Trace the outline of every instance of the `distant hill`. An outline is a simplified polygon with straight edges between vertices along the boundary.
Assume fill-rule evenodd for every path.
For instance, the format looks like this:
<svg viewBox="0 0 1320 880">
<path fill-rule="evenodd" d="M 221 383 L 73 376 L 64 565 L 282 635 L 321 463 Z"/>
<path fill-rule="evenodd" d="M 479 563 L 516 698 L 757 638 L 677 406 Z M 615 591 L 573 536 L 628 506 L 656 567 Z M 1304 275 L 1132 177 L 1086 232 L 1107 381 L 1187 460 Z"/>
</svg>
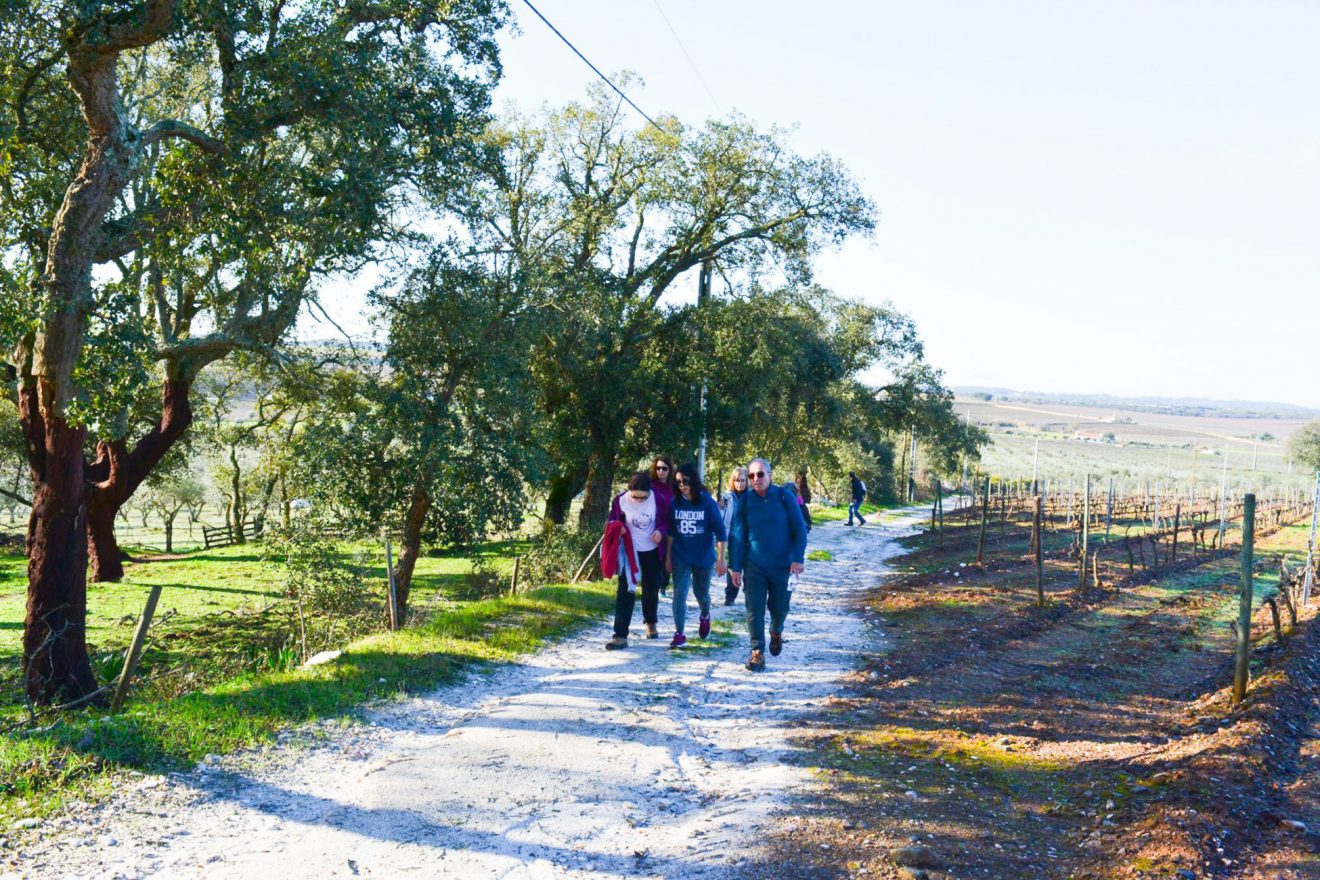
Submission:
<svg viewBox="0 0 1320 880">
<path fill-rule="evenodd" d="M 1142 411 L 1170 415 L 1273 419 L 1308 419 L 1320 417 L 1320 411 L 1287 403 L 1252 401 L 1229 401 L 1200 398 L 1126 397 L 1104 394 L 1052 393 L 988 387 L 956 386 L 951 389 L 960 397 L 1034 404 L 1053 404 Z"/>
</svg>

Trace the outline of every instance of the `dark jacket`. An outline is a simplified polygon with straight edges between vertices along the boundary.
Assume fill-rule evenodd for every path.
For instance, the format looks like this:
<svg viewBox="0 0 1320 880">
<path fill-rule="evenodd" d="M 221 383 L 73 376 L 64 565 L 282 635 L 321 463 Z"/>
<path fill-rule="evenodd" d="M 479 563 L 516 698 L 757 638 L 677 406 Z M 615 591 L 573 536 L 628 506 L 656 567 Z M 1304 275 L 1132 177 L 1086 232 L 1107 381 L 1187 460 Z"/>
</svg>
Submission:
<svg viewBox="0 0 1320 880">
<path fill-rule="evenodd" d="M 855 476 L 851 478 L 851 485 L 852 501 L 855 503 L 860 503 L 865 500 L 866 490 L 865 484 Z"/>
<path fill-rule="evenodd" d="M 691 566 L 698 568 L 711 568 L 717 559 L 716 542 L 725 543 L 727 539 L 723 518 L 716 502 L 708 493 L 703 492 L 696 502 L 690 502 L 680 494 L 676 497 L 670 511 L 670 535 L 672 539 L 672 554 Z"/>
</svg>

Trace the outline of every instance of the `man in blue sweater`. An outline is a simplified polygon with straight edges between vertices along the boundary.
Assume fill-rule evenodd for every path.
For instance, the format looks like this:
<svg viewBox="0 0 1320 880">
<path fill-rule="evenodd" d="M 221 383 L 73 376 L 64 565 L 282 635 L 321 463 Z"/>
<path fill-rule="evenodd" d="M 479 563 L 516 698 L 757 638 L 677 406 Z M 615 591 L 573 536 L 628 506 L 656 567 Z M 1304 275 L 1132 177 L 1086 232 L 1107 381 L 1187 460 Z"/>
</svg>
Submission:
<svg viewBox="0 0 1320 880">
<path fill-rule="evenodd" d="M 789 607 L 789 576 L 803 572 L 806 543 L 806 530 L 796 499 L 771 481 L 771 465 L 764 458 L 755 458 L 748 465 L 749 491 L 745 493 L 733 519 L 730 543 L 730 568 L 735 586 L 742 586 L 746 602 L 751 652 L 746 665 L 749 670 L 758 671 L 764 668 L 766 610 L 770 612 L 770 632 L 769 653 L 777 657 L 782 649 L 782 634 Z"/>
</svg>

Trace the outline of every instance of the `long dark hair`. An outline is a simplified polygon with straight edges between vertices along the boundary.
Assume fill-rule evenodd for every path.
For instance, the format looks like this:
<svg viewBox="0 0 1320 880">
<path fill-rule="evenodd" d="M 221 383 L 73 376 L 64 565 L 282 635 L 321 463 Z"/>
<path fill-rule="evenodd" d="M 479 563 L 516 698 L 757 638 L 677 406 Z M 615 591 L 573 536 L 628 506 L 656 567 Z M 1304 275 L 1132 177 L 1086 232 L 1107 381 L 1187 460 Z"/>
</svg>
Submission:
<svg viewBox="0 0 1320 880">
<path fill-rule="evenodd" d="M 692 498 L 694 502 L 699 501 L 701 496 L 706 490 L 704 485 L 699 475 L 697 465 L 691 462 L 682 464 L 678 468 L 678 473 L 682 475 L 687 482 Z"/>
<path fill-rule="evenodd" d="M 796 489 L 798 495 L 804 503 L 810 503 L 812 496 L 808 482 L 807 473 L 804 471 L 798 473 L 795 479 Z"/>
<path fill-rule="evenodd" d="M 672 488 L 676 488 L 675 477 L 676 473 L 672 458 L 666 454 L 653 456 L 648 472 L 653 482 L 658 480 Z M 669 468 L 667 475 L 663 480 L 659 477 L 655 465 L 658 462 L 664 462 Z"/>
</svg>

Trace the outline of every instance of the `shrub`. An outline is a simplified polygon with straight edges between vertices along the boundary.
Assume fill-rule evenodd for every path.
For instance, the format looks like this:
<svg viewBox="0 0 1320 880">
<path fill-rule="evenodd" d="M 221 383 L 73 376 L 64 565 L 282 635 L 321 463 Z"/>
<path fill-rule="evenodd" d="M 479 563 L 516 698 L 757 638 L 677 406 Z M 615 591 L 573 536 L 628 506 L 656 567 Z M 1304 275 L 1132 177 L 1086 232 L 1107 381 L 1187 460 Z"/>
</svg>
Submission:
<svg viewBox="0 0 1320 880">
<path fill-rule="evenodd" d="M 525 555 L 522 564 L 522 578 L 530 585 L 540 585 L 566 582 L 574 576 L 586 555 L 591 552 L 601 534 L 595 530 L 583 530 L 567 525 L 550 525 Z M 586 573 L 591 574 L 595 564 Z"/>
</svg>

